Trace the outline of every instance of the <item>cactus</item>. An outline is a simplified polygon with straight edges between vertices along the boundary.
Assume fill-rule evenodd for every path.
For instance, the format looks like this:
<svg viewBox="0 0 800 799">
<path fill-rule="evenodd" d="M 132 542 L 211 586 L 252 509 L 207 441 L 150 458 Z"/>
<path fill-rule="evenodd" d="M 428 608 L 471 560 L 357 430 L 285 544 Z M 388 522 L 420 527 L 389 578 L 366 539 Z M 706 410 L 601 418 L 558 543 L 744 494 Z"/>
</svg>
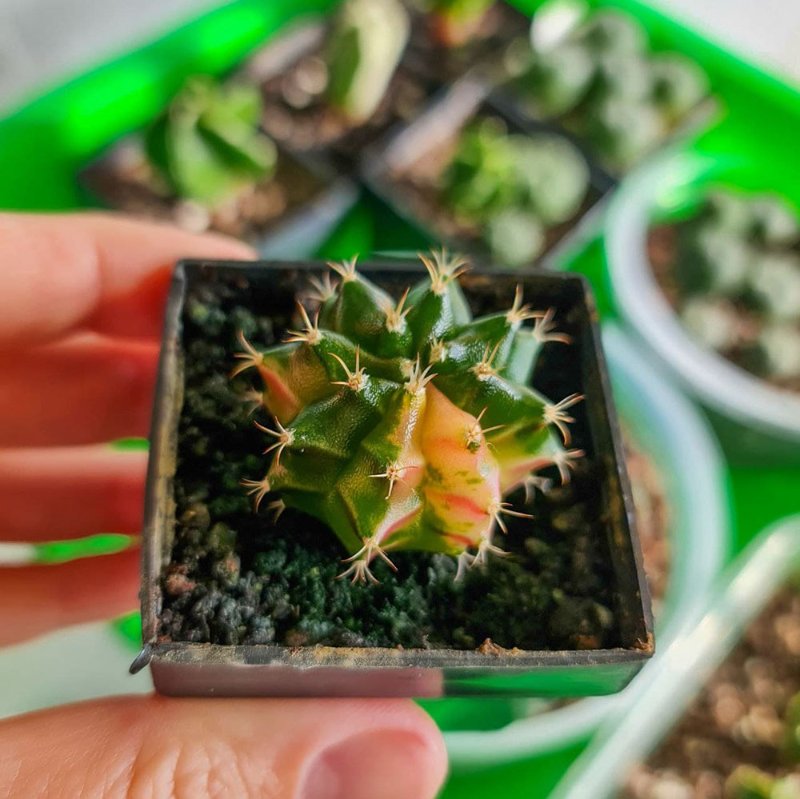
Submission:
<svg viewBox="0 0 800 799">
<path fill-rule="evenodd" d="M 708 79 L 698 65 L 679 54 L 650 52 L 645 31 L 632 16 L 612 9 L 591 11 L 585 3 L 574 3 L 568 11 L 559 5 L 534 17 L 527 65 L 518 55 L 512 74 L 512 85 L 535 116 L 546 118 L 559 118 L 565 127 L 585 140 L 607 166 L 615 170 L 628 168 L 649 151 L 709 93 Z"/>
<path fill-rule="evenodd" d="M 497 261 L 509 266 L 521 266 L 532 261 L 541 251 L 545 243 L 544 229 L 569 220 L 574 216 L 586 196 L 589 185 L 589 170 L 584 158 L 568 140 L 557 135 L 542 133 L 532 135 L 508 134 L 502 119 L 486 116 L 467 126 L 460 136 L 456 152 L 441 178 L 441 200 L 461 219 L 484 230 L 484 237 Z"/>
<path fill-rule="evenodd" d="M 677 296 L 675 303 L 686 328 L 703 345 L 729 357 L 754 374 L 770 378 L 787 387 L 797 386 L 800 378 L 800 258 L 796 252 L 800 231 L 796 213 L 780 198 L 767 195 L 748 196 L 725 188 L 709 191 L 693 215 L 677 224 L 676 249 L 672 273 Z"/>
<path fill-rule="evenodd" d="M 327 96 L 329 104 L 353 124 L 363 123 L 376 111 L 394 74 L 409 38 L 410 22 L 403 4 L 398 0 L 345 0 L 336 17 L 328 40 L 326 57 L 329 73 Z"/>
<path fill-rule="evenodd" d="M 149 160 L 177 195 L 212 207 L 222 202 L 242 188 L 268 176 L 274 171 L 277 158 L 276 148 L 272 140 L 257 129 L 261 111 L 259 94 L 255 88 L 234 84 L 223 86 L 206 76 L 196 76 L 187 80 L 182 89 L 148 131 L 145 138 L 145 146 Z"/>
<path fill-rule="evenodd" d="M 546 342 L 569 343 L 569 337 L 555 330 L 552 310 L 532 311 L 518 290 L 511 309 L 473 320 L 459 283 L 465 262 L 442 251 L 421 257 L 429 276 L 402 295 L 398 302 L 357 272 L 355 260 L 330 265 L 341 281 L 335 287 L 329 277 L 317 282 L 314 296 L 320 307 L 314 317 L 300 304 L 301 329 L 290 332 L 284 343 L 261 352 L 243 338 L 235 375 L 254 368 L 261 376 L 260 404 L 275 418 L 271 426 L 256 424 L 266 439 L 271 461 L 263 479 L 242 481 L 259 505 L 270 494 L 270 508 L 278 513 L 290 506 L 325 521 L 349 553 L 342 577 L 376 582 L 369 565 L 378 557 L 393 567 L 388 553 L 401 549 L 450 554 L 458 559 L 458 575 L 492 555 L 504 555 L 495 533 L 506 530 L 505 516 L 527 516 L 504 500 L 515 489 L 542 486 L 536 471 L 555 465 L 565 483 L 581 451 L 570 448 L 570 408 L 583 398 L 574 394 L 554 403 L 528 386 L 537 355 Z"/>
</svg>

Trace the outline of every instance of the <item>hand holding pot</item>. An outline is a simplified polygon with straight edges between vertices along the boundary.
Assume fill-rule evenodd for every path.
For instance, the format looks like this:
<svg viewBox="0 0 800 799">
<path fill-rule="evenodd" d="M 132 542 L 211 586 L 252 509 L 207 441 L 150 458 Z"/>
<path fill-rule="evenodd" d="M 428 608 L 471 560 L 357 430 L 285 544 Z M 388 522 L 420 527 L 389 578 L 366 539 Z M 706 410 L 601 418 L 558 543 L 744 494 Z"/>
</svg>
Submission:
<svg viewBox="0 0 800 799">
<path fill-rule="evenodd" d="M 156 225 L 126 221 L 103 215 L 29 216 L 2 214 L 0 220 L 0 536 L 6 540 L 36 542 L 113 530 L 134 535 L 140 529 L 145 460 L 143 453 L 114 451 L 101 442 L 147 433 L 163 305 L 172 263 L 180 257 L 251 258 L 254 254 L 244 245 L 216 237 L 199 237 Z M 171 700 L 155 697 L 121 697 L 64 707 L 0 721 L 0 795 L 11 797 L 47 796 L 252 797 L 319 799 L 424 799 L 434 796 L 446 770 L 443 744 L 432 722 L 410 702 L 385 700 Z M 138 583 L 138 551 L 134 548 L 116 554 L 47 566 L 0 567 L 0 645 L 13 644 L 64 625 L 106 618 L 135 608 Z"/>
</svg>

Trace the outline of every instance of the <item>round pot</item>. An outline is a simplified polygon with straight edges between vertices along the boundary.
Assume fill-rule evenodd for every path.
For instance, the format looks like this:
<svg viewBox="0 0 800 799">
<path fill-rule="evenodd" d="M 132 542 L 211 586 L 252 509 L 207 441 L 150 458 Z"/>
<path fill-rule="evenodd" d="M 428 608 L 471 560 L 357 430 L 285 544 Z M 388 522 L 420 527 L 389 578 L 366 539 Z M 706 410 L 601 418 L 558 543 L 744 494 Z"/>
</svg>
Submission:
<svg viewBox="0 0 800 799">
<path fill-rule="evenodd" d="M 624 320 L 652 353 L 707 411 L 729 456 L 736 462 L 752 464 L 800 464 L 800 397 L 773 387 L 724 358 L 699 346 L 685 330 L 658 285 L 650 267 L 646 245 L 648 230 L 652 221 L 700 197 L 713 185 L 725 185 L 750 191 L 768 191 L 793 199 L 798 187 L 791 185 L 790 170 L 782 177 L 774 172 L 766 178 L 759 164 L 743 157 L 722 155 L 712 156 L 689 152 L 672 152 L 654 160 L 626 181 L 609 204 L 605 242 L 612 296 Z"/>
<path fill-rule="evenodd" d="M 579 700 L 568 705 L 526 716 L 534 708 L 521 702 L 501 707 L 482 707 L 482 713 L 471 712 L 464 699 L 455 710 L 446 701 L 439 706 L 426 706 L 444 727 L 462 727 L 445 734 L 452 765 L 455 770 L 466 770 L 555 750 L 588 738 L 612 712 L 618 712 L 629 703 L 638 683 L 653 668 L 682 625 L 703 602 L 730 549 L 730 530 L 725 468 L 719 448 L 707 424 L 689 401 L 673 388 L 643 351 L 617 327 L 607 325 L 602 333 L 616 403 L 622 419 L 645 454 L 651 457 L 663 478 L 665 497 L 669 507 L 670 572 L 661 615 L 656 621 L 658 646 L 654 658 L 622 693 L 611 696 Z M 491 724 L 486 712 L 505 725 L 498 729 L 478 731 Z"/>
</svg>

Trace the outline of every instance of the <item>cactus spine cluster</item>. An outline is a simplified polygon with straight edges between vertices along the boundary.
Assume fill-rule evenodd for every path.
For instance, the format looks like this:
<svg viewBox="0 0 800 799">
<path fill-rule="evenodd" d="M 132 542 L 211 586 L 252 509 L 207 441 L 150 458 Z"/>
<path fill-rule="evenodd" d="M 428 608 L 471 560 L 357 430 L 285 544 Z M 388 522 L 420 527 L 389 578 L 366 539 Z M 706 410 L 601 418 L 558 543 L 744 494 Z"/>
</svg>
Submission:
<svg viewBox="0 0 800 799">
<path fill-rule="evenodd" d="M 315 298 L 320 307 L 313 318 L 302 305 L 298 306 L 303 329 L 291 332 L 283 343 L 261 352 L 244 339 L 234 376 L 252 368 L 260 374 L 259 402 L 275 419 L 271 426 L 256 424 L 267 439 L 271 462 L 264 479 L 243 481 L 259 504 L 270 493 L 274 511 L 290 506 L 325 521 L 350 554 L 344 574 L 356 581 L 375 581 L 369 566 L 378 557 L 394 568 L 387 552 L 406 549 L 450 554 L 458 558 L 459 571 L 484 562 L 489 554 L 503 555 L 495 533 L 506 530 L 505 516 L 524 515 L 503 500 L 516 488 L 542 486 L 536 471 L 553 465 L 567 482 L 573 461 L 584 453 L 570 448 L 569 408 L 583 398 L 574 394 L 554 403 L 528 386 L 538 353 L 547 342 L 569 343 L 569 337 L 555 330 L 552 310 L 532 311 L 518 290 L 512 308 L 473 320 L 458 280 L 465 262 L 442 251 L 422 258 L 429 275 L 396 301 L 356 271 L 356 261 L 330 265 L 340 280 L 315 281 Z"/>
</svg>

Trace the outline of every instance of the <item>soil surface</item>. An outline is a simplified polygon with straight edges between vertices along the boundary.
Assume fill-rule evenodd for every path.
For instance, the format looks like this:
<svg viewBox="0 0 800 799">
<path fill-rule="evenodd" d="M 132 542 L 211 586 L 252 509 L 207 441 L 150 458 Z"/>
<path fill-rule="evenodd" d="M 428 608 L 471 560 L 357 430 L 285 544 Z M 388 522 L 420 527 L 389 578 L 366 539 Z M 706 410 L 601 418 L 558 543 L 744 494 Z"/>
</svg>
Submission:
<svg viewBox="0 0 800 799">
<path fill-rule="evenodd" d="M 674 310 L 679 313 L 684 301 L 674 274 L 676 261 L 679 256 L 679 241 L 681 222 L 652 226 L 648 232 L 647 245 L 648 257 L 656 280 L 664 295 Z M 740 368 L 756 376 L 773 386 L 800 394 L 800 379 L 782 379 L 774 375 L 766 374 L 753 368 L 753 360 L 749 355 L 764 325 L 763 316 L 744 304 L 731 298 L 730 304 L 736 315 L 737 325 L 735 335 L 737 345 L 719 354 Z"/>
<path fill-rule="evenodd" d="M 193 232 L 211 230 L 254 242 L 290 214 L 318 195 L 324 188 L 323 181 L 295 159 L 280 150 L 275 173 L 269 178 L 243 189 L 228 202 L 213 209 L 208 209 L 198 203 L 177 197 L 148 163 L 139 140 L 133 138 L 122 142 L 83 173 L 82 182 L 91 195 L 107 207 L 140 217 L 149 218 L 172 223 Z"/>
<path fill-rule="evenodd" d="M 490 115 L 483 113 L 469 119 L 449 138 L 423 152 L 406 167 L 393 169 L 385 177 L 388 202 L 404 209 L 406 215 L 415 221 L 416 225 L 431 232 L 434 239 L 451 242 L 463 251 L 468 251 L 490 262 L 492 257 L 488 246 L 483 239 L 483 229 L 481 224 L 454 214 L 442 198 L 443 175 L 456 153 L 461 133 L 466 126 Z M 575 225 L 597 201 L 600 195 L 594 187 L 590 186 L 581 206 L 571 219 L 545 229 L 544 245 L 536 260 L 542 257 L 573 229 Z M 506 125 L 502 118 L 497 118 L 501 125 Z"/>
<path fill-rule="evenodd" d="M 788 702 L 800 689 L 800 593 L 794 588 L 780 593 L 748 630 L 743 639 L 727 660 L 716 672 L 675 729 L 648 761 L 634 770 L 622 795 L 626 799 L 724 799 L 725 782 L 738 765 L 751 765 L 771 775 L 800 774 L 800 764 L 791 765 L 784 753 L 785 715 Z"/>
<path fill-rule="evenodd" d="M 410 552 L 392 553 L 396 574 L 379 561 L 374 570 L 381 584 L 368 586 L 335 579 L 347 554 L 325 525 L 296 511 L 287 510 L 274 525 L 267 510 L 256 514 L 239 480 L 264 474 L 268 465 L 263 440 L 252 423 L 263 414 L 245 400 L 254 383 L 247 373 L 233 382 L 228 377 L 239 345 L 235 336 L 240 329 L 256 345 L 267 346 L 279 340 L 291 320 L 259 316 L 243 307 L 245 289 L 215 286 L 214 297 L 201 286 L 187 300 L 184 320 L 185 398 L 180 423 L 175 494 L 177 523 L 172 559 L 163 576 L 164 601 L 160 632 L 162 640 L 233 644 L 280 643 L 292 646 L 320 644 L 351 646 L 476 649 L 490 644 L 530 650 L 592 648 L 621 645 L 613 607 L 614 586 L 594 465 L 584 458 L 569 485 L 536 496 L 532 504 L 535 520 L 511 519 L 501 545 L 513 556 L 491 559 L 487 567 L 471 569 L 464 580 L 454 583 L 456 564 L 452 557 Z M 573 446 L 586 446 L 585 431 L 576 425 Z M 524 509 L 524 491 L 510 497 L 516 509 Z"/>
</svg>

